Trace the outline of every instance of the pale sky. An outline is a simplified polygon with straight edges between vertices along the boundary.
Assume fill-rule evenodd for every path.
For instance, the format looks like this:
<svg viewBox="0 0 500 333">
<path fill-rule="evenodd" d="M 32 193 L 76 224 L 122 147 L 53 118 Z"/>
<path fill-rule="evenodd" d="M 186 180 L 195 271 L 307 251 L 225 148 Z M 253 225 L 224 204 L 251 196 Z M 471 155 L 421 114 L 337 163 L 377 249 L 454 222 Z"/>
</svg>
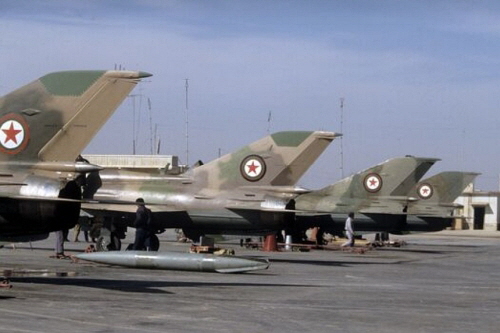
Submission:
<svg viewBox="0 0 500 333">
<path fill-rule="evenodd" d="M 199 159 L 206 162 L 243 146 L 273 132 L 288 130 L 322 130 L 343 132 L 343 169 L 341 163 L 341 140 L 335 140 L 298 184 L 310 188 L 319 188 L 392 157 L 410 155 L 442 158 L 426 176 L 443 171 L 481 171 L 475 187 L 485 190 L 497 190 L 499 186 L 500 154 L 498 131 L 500 124 L 500 3 L 496 1 L 297 1 L 208 0 L 190 1 L 118 0 L 80 1 L 62 0 L 0 0 L 0 96 L 5 94 L 49 72 L 79 69 L 113 69 L 117 66 L 154 74 L 133 91 L 136 97 L 127 99 L 86 149 L 85 153 L 132 154 L 134 99 L 136 116 L 137 153 L 150 154 L 150 115 L 161 139 L 161 154 L 179 155 L 181 161 L 186 162 L 186 136 L 185 79 L 189 78 L 189 164 Z M 342 127 L 341 125 L 340 98 L 345 98 Z"/>
</svg>

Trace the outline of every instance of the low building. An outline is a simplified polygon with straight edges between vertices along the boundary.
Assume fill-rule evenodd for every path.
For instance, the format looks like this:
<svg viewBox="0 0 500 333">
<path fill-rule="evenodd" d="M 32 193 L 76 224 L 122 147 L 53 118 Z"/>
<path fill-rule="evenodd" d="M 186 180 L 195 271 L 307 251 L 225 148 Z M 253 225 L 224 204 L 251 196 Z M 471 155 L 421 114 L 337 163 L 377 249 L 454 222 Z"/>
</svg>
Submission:
<svg viewBox="0 0 500 333">
<path fill-rule="evenodd" d="M 161 170 L 168 174 L 179 174 L 186 171 L 186 166 L 179 164 L 178 156 L 172 155 L 93 155 L 89 154 L 84 156 L 89 162 L 106 168 L 127 169 L 132 169 L 144 171 Z"/>
<path fill-rule="evenodd" d="M 464 216 L 464 218 L 456 220 L 455 229 L 487 230 L 494 231 L 500 230 L 499 207 L 500 209 L 500 192 L 491 192 L 475 191 L 472 183 L 455 202 L 463 206 L 463 208 L 457 209 L 456 215 Z"/>
</svg>

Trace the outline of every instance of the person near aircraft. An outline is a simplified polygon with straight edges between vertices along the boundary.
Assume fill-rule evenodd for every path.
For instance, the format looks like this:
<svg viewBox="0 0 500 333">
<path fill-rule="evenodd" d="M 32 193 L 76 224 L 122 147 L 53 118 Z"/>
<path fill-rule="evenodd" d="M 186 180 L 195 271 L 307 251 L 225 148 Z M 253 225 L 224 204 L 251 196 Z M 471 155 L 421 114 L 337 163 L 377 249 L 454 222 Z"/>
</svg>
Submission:
<svg viewBox="0 0 500 333">
<path fill-rule="evenodd" d="M 89 220 L 88 216 L 83 218 L 81 216 L 77 224 L 75 225 L 74 230 L 74 242 L 79 242 L 79 236 L 82 231 L 84 235 L 85 242 L 89 243 L 90 218 Z"/>
<path fill-rule="evenodd" d="M 81 231 L 81 226 L 79 222 L 78 222 L 73 229 L 73 241 L 75 242 L 79 242 L 79 235 Z"/>
<path fill-rule="evenodd" d="M 150 233 L 149 226 L 148 227 L 149 215 L 151 214 L 150 209 L 146 208 L 145 203 L 143 198 L 137 198 L 136 203 L 138 207 L 136 213 L 136 218 L 134 222 L 134 225 L 136 229 L 135 238 L 133 248 L 133 250 L 144 250 L 146 241 Z"/>
<path fill-rule="evenodd" d="M 355 213 L 351 212 L 348 215 L 348 217 L 345 222 L 345 231 L 347 239 L 347 241 L 341 245 L 343 247 L 349 246 L 352 247 L 354 246 L 354 233 L 353 226 L 354 214 Z"/>
<path fill-rule="evenodd" d="M 59 230 L 55 232 L 55 239 L 56 237 L 55 246 L 55 255 L 54 257 L 58 259 L 63 259 L 67 258 L 67 257 L 64 252 L 64 247 L 65 237 L 64 230 Z"/>
</svg>

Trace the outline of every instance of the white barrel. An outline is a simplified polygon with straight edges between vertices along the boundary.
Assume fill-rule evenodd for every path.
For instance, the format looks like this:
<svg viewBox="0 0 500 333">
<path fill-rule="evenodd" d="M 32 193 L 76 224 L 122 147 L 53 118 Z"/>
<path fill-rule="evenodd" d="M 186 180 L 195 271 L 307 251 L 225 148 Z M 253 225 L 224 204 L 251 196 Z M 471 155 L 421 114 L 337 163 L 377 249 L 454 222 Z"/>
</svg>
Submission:
<svg viewBox="0 0 500 333">
<path fill-rule="evenodd" d="M 291 247 L 292 241 L 292 235 L 286 235 L 285 242 L 285 250 L 289 250 L 288 251 L 292 249 L 292 245 Z"/>
</svg>

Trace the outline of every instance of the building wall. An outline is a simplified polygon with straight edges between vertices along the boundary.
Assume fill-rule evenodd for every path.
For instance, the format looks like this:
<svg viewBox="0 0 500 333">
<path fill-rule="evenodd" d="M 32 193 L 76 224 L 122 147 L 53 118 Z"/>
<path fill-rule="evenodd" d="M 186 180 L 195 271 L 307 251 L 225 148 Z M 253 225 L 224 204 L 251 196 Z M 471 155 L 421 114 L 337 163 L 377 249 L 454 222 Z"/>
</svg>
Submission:
<svg viewBox="0 0 500 333">
<path fill-rule="evenodd" d="M 484 230 L 499 230 L 500 221 L 499 217 L 500 199 L 500 192 L 464 192 L 455 202 L 464 206 L 463 208 L 456 213 L 465 215 L 465 218 L 461 226 L 462 229 L 474 229 L 474 212 L 476 207 L 485 207 L 484 224 Z M 457 229 L 460 229 L 460 223 L 456 223 Z"/>
</svg>

